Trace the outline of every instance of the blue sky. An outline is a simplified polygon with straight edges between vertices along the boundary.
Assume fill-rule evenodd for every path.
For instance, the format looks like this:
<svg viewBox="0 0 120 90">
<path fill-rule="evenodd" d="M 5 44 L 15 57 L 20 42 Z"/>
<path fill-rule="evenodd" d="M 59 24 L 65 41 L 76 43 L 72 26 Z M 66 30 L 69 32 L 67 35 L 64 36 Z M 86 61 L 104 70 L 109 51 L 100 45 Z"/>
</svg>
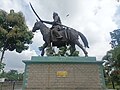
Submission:
<svg viewBox="0 0 120 90">
<path fill-rule="evenodd" d="M 31 30 L 36 20 L 36 17 L 32 11 L 29 5 L 29 2 L 31 2 L 36 11 L 43 20 L 53 21 L 52 20 L 52 14 L 54 11 L 58 13 L 61 18 L 63 24 L 73 28 L 83 33 L 88 39 L 90 48 L 86 50 L 89 52 L 89 56 L 93 56 L 97 57 L 97 60 L 101 60 L 101 59 L 105 54 L 107 51 L 111 49 L 111 47 L 109 43 L 111 39 L 110 38 L 109 32 L 113 31 L 114 29 L 118 29 L 120 26 L 119 22 L 120 18 L 120 2 L 118 2 L 115 0 L 69 0 L 0 0 L 0 9 L 2 9 L 8 12 L 11 10 L 9 9 L 13 9 L 16 11 L 14 12 L 22 11 L 25 17 L 27 25 L 28 25 L 29 29 L 30 30 Z M 24 65 L 22 61 L 23 60 L 30 60 L 31 56 L 36 55 L 36 56 L 40 54 L 38 47 L 42 45 L 45 42 L 42 40 L 42 36 L 40 32 L 38 31 L 34 34 L 33 42 L 32 46 L 31 44 L 29 49 L 30 50 L 24 51 L 20 54 L 17 53 L 13 51 L 14 52 L 9 52 L 8 50 L 5 54 L 4 61 L 6 64 L 6 70 L 15 69 L 22 71 L 24 70 Z M 80 52 L 81 56 L 84 56 L 83 53 L 80 48 L 76 47 Z M 69 14 L 69 15 L 67 18 L 66 15 Z"/>
</svg>

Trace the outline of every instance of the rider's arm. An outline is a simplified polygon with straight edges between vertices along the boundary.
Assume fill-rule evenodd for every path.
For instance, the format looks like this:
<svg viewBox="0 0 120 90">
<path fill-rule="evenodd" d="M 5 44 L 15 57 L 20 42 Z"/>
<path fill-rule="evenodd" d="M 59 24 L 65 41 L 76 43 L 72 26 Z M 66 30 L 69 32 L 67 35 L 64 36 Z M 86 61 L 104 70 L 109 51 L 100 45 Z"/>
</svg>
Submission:
<svg viewBox="0 0 120 90">
<path fill-rule="evenodd" d="M 53 25 L 54 22 L 44 21 L 42 21 L 42 22 Z"/>
</svg>

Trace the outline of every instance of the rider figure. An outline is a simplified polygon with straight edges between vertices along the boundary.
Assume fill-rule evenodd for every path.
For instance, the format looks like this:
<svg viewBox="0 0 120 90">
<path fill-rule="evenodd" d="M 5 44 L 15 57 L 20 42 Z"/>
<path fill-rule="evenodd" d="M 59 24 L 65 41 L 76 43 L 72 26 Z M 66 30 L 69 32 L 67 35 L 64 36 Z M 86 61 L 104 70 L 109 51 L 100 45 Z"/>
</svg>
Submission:
<svg viewBox="0 0 120 90">
<path fill-rule="evenodd" d="M 51 31 L 52 29 L 53 34 L 55 34 L 55 36 L 59 39 L 60 39 L 64 36 L 61 36 L 60 32 L 59 34 L 59 30 L 61 30 L 61 26 L 59 25 L 61 25 L 61 21 L 60 18 L 56 12 L 55 13 L 54 11 L 53 16 L 54 21 L 53 22 L 45 21 L 41 21 L 48 24 L 52 24 Z"/>
</svg>

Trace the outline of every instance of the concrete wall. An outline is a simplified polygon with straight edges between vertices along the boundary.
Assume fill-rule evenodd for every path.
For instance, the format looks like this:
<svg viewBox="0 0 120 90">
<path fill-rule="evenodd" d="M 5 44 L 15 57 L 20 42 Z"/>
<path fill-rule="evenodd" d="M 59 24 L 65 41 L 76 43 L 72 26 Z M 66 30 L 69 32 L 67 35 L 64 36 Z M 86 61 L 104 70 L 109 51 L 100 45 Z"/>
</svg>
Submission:
<svg viewBox="0 0 120 90">
<path fill-rule="evenodd" d="M 103 79 L 102 75 L 101 74 L 101 65 L 96 63 L 38 63 L 31 63 L 26 65 L 26 81 L 25 85 L 24 90 L 104 90 L 105 88 L 104 84 L 102 79 Z"/>
</svg>

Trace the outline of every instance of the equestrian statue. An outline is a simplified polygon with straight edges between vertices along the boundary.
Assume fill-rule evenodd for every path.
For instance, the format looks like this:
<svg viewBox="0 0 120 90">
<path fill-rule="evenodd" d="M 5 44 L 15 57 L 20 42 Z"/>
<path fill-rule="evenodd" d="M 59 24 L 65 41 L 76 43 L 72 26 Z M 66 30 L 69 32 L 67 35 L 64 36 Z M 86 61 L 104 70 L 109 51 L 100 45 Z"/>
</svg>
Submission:
<svg viewBox="0 0 120 90">
<path fill-rule="evenodd" d="M 43 39 L 45 42 L 42 47 L 41 52 L 41 56 L 45 55 L 44 54 L 44 49 L 47 47 L 51 47 L 51 45 L 53 46 L 57 46 L 58 48 L 63 46 L 70 45 L 71 47 L 71 56 L 72 54 L 76 49 L 75 46 L 76 45 L 82 49 L 86 57 L 87 55 L 88 57 L 88 53 L 85 49 L 86 47 L 89 48 L 87 39 L 86 38 L 81 32 L 75 30 L 75 29 L 68 27 L 64 25 L 62 25 L 60 18 L 58 15 L 59 14 L 55 12 L 53 13 L 53 17 L 54 21 L 52 22 L 40 20 L 42 19 L 38 16 L 33 7 L 30 2 L 30 5 L 33 11 L 37 17 L 38 17 L 39 21 L 37 19 L 37 21 L 34 25 L 33 30 L 32 28 L 32 32 L 35 32 L 36 30 L 40 30 L 42 35 L 43 35 Z M 83 42 L 84 46 L 83 48 L 83 46 L 78 40 L 79 38 L 78 37 L 80 36 Z M 51 28 L 47 27 L 44 23 L 49 24 L 53 25 L 52 26 Z"/>
</svg>

